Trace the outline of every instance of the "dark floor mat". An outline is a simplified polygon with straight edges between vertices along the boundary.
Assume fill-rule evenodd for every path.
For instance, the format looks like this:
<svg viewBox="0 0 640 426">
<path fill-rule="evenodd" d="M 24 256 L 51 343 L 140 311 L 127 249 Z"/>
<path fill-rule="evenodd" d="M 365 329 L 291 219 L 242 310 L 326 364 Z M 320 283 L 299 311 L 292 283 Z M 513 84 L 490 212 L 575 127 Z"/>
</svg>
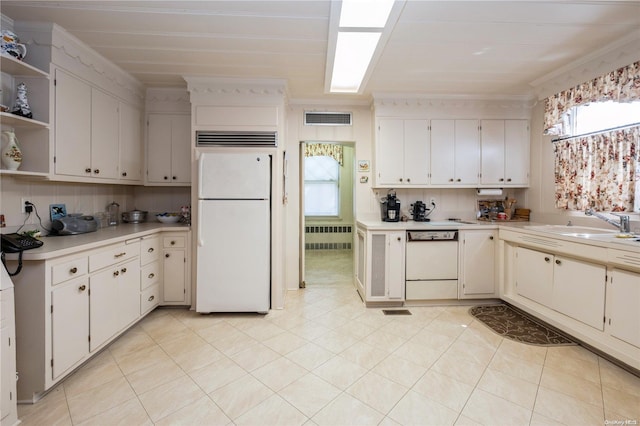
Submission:
<svg viewBox="0 0 640 426">
<path fill-rule="evenodd" d="M 541 346 L 564 345 L 575 345 L 576 343 L 541 322 L 536 321 L 507 305 L 496 305 L 478 306 L 470 308 L 469 313 L 498 334 L 506 338 L 524 343 Z"/>
</svg>

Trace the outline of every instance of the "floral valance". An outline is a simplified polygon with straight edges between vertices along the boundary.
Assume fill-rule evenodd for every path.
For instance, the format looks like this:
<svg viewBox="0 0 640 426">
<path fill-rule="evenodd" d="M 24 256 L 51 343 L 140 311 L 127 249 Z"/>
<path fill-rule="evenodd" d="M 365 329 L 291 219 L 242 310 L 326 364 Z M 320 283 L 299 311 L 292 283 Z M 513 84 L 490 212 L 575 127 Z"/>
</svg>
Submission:
<svg viewBox="0 0 640 426">
<path fill-rule="evenodd" d="M 544 121 L 545 134 L 557 135 L 562 134 L 564 115 L 573 107 L 592 102 L 602 102 L 606 101 L 627 102 L 640 100 L 640 60 L 630 65 L 621 68 L 559 93 L 546 99 Z"/>
<path fill-rule="evenodd" d="M 342 167 L 343 163 L 343 146 L 338 144 L 324 143 L 306 143 L 305 146 L 305 157 L 320 156 L 328 156 L 334 158 Z"/>
<path fill-rule="evenodd" d="M 627 128 L 563 140 L 554 144 L 555 164 L 555 202 L 557 208 L 572 210 L 584 210 L 591 207 L 598 211 L 626 212 L 637 211 L 640 207 L 640 126 Z"/>
</svg>

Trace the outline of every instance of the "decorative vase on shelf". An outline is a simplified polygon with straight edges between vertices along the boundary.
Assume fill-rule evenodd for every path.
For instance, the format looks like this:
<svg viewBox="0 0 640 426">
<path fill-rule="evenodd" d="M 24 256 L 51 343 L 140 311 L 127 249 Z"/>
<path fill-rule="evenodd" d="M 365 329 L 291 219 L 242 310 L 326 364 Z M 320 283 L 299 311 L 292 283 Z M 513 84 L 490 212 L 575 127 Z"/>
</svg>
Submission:
<svg viewBox="0 0 640 426">
<path fill-rule="evenodd" d="M 6 131 L 2 131 L 2 141 L 1 160 L 5 169 L 12 170 L 17 170 L 20 166 L 22 162 L 22 153 L 19 147 L 17 138 L 13 130 L 8 130 Z"/>
</svg>

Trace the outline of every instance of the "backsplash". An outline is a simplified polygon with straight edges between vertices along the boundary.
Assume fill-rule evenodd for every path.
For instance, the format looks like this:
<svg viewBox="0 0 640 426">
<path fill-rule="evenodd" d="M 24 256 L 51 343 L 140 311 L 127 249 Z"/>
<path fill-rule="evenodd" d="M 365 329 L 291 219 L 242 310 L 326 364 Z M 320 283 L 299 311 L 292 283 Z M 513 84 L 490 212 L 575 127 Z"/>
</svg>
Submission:
<svg viewBox="0 0 640 426">
<path fill-rule="evenodd" d="M 27 214 L 21 213 L 21 202 L 23 198 L 34 203 L 45 227 L 50 228 L 49 204 L 66 204 L 67 213 L 77 213 L 92 214 L 105 211 L 107 205 L 114 201 L 120 204 L 120 211 L 124 212 L 136 208 L 152 212 L 179 211 L 181 206 L 190 204 L 190 187 L 142 187 L 122 185 L 112 185 L 38 181 L 30 181 L 9 176 L 2 176 L 0 182 L 1 191 L 0 204 L 0 214 L 4 215 L 7 228 L 2 229 L 3 233 L 13 231 L 23 224 Z M 33 212 L 25 224 L 25 230 L 39 228 L 39 220 Z"/>
</svg>

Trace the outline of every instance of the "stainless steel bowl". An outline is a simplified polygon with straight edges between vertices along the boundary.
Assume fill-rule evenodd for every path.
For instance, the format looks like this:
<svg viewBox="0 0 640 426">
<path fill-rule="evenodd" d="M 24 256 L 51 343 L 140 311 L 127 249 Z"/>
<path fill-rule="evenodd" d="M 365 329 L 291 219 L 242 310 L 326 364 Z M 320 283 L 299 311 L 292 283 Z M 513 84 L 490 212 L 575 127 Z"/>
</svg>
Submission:
<svg viewBox="0 0 640 426">
<path fill-rule="evenodd" d="M 121 216 L 123 221 L 129 223 L 141 223 L 146 221 L 148 213 L 147 211 L 133 210 L 128 212 L 123 212 Z"/>
</svg>

